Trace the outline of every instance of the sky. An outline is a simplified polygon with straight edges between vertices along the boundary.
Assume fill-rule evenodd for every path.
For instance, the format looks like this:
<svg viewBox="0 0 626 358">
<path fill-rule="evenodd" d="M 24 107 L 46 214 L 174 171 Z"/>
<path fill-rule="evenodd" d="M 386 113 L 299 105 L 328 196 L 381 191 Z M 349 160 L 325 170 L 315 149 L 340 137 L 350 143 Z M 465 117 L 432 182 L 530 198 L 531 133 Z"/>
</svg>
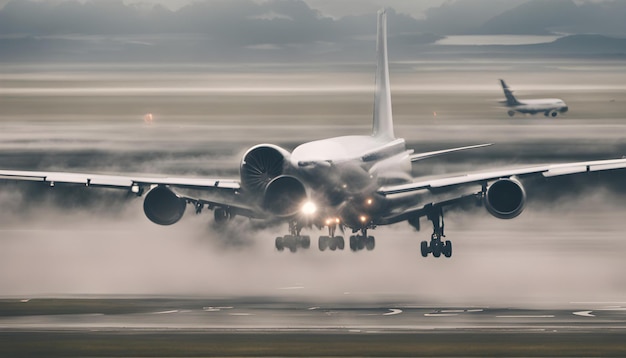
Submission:
<svg viewBox="0 0 626 358">
<path fill-rule="evenodd" d="M 423 16 L 424 11 L 429 8 L 440 5 L 449 0 L 427 0 L 417 1 L 395 0 L 343 0 L 339 1 L 335 0 L 305 0 L 309 5 L 319 10 L 328 16 L 339 17 L 349 15 L 358 15 L 364 13 L 375 11 L 385 6 L 390 7 L 418 18 Z M 196 0 L 125 0 L 124 3 L 160 4 L 172 10 L 176 10 Z M 0 7 L 11 1 L 9 0 L 0 0 Z M 59 2 L 63 0 L 37 0 L 44 2 Z M 98 1 L 111 1 L 109 0 L 95 0 Z"/>
<path fill-rule="evenodd" d="M 430 44 L 449 36 L 468 35 L 497 36 L 505 35 L 526 36 L 565 36 L 571 34 L 598 34 L 610 36 L 626 37 L 626 1 L 524 0 L 405 1 L 393 0 L 349 0 L 341 1 L 319 0 L 169 0 L 141 0 L 146 6 L 135 6 L 135 0 L 83 0 L 83 4 L 66 0 L 12 0 L 0 9 L 0 61 L 7 62 L 59 60 L 84 61 L 231 61 L 299 61 L 304 59 L 328 61 L 354 61 L 370 54 L 376 31 L 376 11 L 383 6 L 388 8 L 388 31 L 391 51 L 395 51 L 395 58 L 415 58 L 419 45 Z M 626 41 L 619 43 L 591 38 L 582 43 L 567 43 L 557 49 L 543 49 L 544 53 L 551 54 L 562 50 L 579 49 L 587 54 L 616 55 L 626 52 Z M 171 8 L 154 7 L 157 1 Z M 523 53 L 538 53 L 537 48 Z"/>
</svg>

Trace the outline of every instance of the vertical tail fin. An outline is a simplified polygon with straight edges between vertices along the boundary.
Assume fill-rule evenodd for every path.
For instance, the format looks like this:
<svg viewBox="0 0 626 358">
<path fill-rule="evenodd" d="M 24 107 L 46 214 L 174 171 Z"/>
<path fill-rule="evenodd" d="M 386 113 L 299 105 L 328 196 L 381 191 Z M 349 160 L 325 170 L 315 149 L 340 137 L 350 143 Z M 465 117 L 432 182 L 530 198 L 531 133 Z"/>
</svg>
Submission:
<svg viewBox="0 0 626 358">
<path fill-rule="evenodd" d="M 520 103 L 515 97 L 504 80 L 500 79 L 501 84 L 506 98 L 506 103 L 508 106 L 512 106 L 519 105 Z"/>
<path fill-rule="evenodd" d="M 377 37 L 377 68 L 375 82 L 375 95 L 372 136 L 393 139 L 395 138 L 393 124 L 389 77 L 387 49 L 386 12 L 384 9 L 378 12 Z"/>
</svg>

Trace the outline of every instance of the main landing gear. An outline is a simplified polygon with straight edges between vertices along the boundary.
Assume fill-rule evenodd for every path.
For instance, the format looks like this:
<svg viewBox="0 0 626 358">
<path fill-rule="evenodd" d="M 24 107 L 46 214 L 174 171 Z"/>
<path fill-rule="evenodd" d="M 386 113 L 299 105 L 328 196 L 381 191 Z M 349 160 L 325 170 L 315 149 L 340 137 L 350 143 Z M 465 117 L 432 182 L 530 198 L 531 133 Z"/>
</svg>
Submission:
<svg viewBox="0 0 626 358">
<path fill-rule="evenodd" d="M 450 240 L 441 241 L 445 237 L 444 232 L 444 226 L 443 211 L 441 207 L 434 208 L 428 213 L 427 218 L 433 223 L 433 231 L 430 242 L 424 241 L 421 242 L 421 253 L 423 257 L 427 257 L 429 253 L 432 253 L 434 257 L 438 258 L 442 254 L 446 257 L 451 257 L 452 253 L 452 244 Z"/>
<path fill-rule="evenodd" d="M 343 236 L 335 236 L 335 233 L 337 225 L 335 224 L 328 225 L 329 235 L 327 236 L 319 236 L 318 246 L 320 251 L 324 251 L 328 248 L 332 251 L 338 250 L 343 250 L 345 246 L 345 242 Z"/>
<path fill-rule="evenodd" d="M 305 235 L 301 235 L 302 227 L 295 221 L 290 221 L 289 224 L 289 228 L 290 234 L 286 235 L 282 237 L 276 237 L 275 242 L 275 246 L 278 251 L 283 251 L 286 247 L 292 252 L 296 252 L 298 248 L 307 249 L 310 247 L 310 236 Z"/>
<path fill-rule="evenodd" d="M 362 235 L 354 235 L 350 236 L 350 249 L 356 252 L 365 249 L 369 251 L 373 250 L 375 247 L 375 237 L 367 235 L 367 228 L 364 228 L 360 230 Z"/>
</svg>

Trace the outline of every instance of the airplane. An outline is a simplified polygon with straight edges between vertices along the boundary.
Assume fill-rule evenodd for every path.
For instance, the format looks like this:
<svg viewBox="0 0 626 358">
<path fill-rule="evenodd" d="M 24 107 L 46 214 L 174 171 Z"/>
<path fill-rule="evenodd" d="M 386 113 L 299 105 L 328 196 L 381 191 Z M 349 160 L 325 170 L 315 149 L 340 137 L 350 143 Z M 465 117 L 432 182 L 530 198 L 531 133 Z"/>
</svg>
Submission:
<svg viewBox="0 0 626 358">
<path fill-rule="evenodd" d="M 198 215 L 205 208 L 212 210 L 215 223 L 224 226 L 237 215 L 262 223 L 288 225 L 288 234 L 275 239 L 275 248 L 279 251 L 311 248 L 311 237 L 302 233 L 303 229 L 328 230 L 328 234 L 318 238 L 318 250 L 343 250 L 346 243 L 337 230 L 351 232 L 348 244 L 352 251 L 374 250 L 375 238 L 369 234 L 375 227 L 406 222 L 416 230 L 420 230 L 420 220 L 424 218 L 432 223 L 433 230 L 429 241 L 421 241 L 420 249 L 422 257 L 452 257 L 452 242 L 444 239 L 444 209 L 472 202 L 484 207 L 489 214 L 501 219 L 512 219 L 521 214 L 526 205 L 526 191 L 522 181 L 534 177 L 551 177 L 626 168 L 626 159 L 616 159 L 492 169 L 487 171 L 414 178 L 411 174 L 412 164 L 449 153 L 488 147 L 488 143 L 421 153 L 406 148 L 405 140 L 394 135 L 387 50 L 386 11 L 380 10 L 377 22 L 377 62 L 372 129 L 371 134 L 343 136 L 309 142 L 297 146 L 292 152 L 273 144 L 259 144 L 247 150 L 240 163 L 240 177 L 236 179 L 153 177 L 36 171 L 0 170 L 0 178 L 7 180 L 21 180 L 38 181 L 50 186 L 75 185 L 121 189 L 143 198 L 143 211 L 149 220 L 160 225 L 173 225 L 182 218 L 189 204 Z M 199 195 L 181 194 L 190 189 Z"/>
<path fill-rule="evenodd" d="M 510 117 L 514 116 L 515 112 L 526 114 L 532 114 L 543 113 L 547 117 L 557 117 L 559 113 L 563 114 L 567 112 L 569 108 L 563 100 L 556 98 L 532 99 L 518 100 L 503 79 L 499 79 L 506 98 L 507 99 L 499 103 L 504 103 L 509 109 L 507 113 Z"/>
</svg>

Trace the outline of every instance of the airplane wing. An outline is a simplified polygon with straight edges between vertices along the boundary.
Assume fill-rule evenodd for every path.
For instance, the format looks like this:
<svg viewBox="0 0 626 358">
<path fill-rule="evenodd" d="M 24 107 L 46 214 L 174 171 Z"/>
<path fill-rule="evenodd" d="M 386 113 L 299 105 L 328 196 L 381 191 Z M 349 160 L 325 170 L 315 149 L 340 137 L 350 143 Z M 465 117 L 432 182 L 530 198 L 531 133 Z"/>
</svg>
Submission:
<svg viewBox="0 0 626 358">
<path fill-rule="evenodd" d="M 485 144 L 475 145 L 442 150 L 415 154 L 410 155 L 411 162 L 415 162 L 421 160 L 431 158 L 437 156 L 455 152 L 485 147 L 493 145 L 493 143 L 489 143 Z"/>
<path fill-rule="evenodd" d="M 193 178 L 161 177 L 127 176 L 79 173 L 32 171 L 0 170 L 0 180 L 27 181 L 41 182 L 53 187 L 57 184 L 70 184 L 86 186 L 127 190 L 141 197 L 145 189 L 157 185 L 165 185 L 170 187 L 196 190 L 221 194 L 237 194 L 240 188 L 240 181 L 229 179 Z M 209 200 L 182 196 L 187 202 L 195 205 L 197 209 L 202 205 L 208 205 L 210 209 L 217 206 L 225 208 L 235 214 L 250 217 L 258 217 L 253 209 L 235 201 L 222 198 L 214 200 Z"/>
<path fill-rule="evenodd" d="M 198 178 L 147 177 L 137 176 L 125 176 L 94 174 L 57 172 L 29 171 L 0 170 L 0 179 L 4 179 L 20 181 L 39 181 L 48 183 L 53 187 L 56 183 L 71 184 L 81 184 L 87 186 L 105 187 L 132 190 L 134 185 L 137 187 L 155 185 L 165 185 L 176 187 L 191 189 L 208 190 L 225 189 L 233 191 L 238 190 L 240 186 L 239 182 L 235 180 L 229 180 Z"/>
<path fill-rule="evenodd" d="M 532 175 L 541 175 L 546 178 L 551 177 L 581 173 L 601 171 L 626 168 L 626 158 L 618 159 L 594 161 L 541 165 L 519 168 L 513 168 L 451 176 L 420 181 L 405 184 L 381 187 L 377 192 L 385 196 L 389 195 L 414 192 L 422 190 L 431 190 L 469 184 L 483 183 L 501 178 L 518 177 L 522 177 Z"/>
</svg>

